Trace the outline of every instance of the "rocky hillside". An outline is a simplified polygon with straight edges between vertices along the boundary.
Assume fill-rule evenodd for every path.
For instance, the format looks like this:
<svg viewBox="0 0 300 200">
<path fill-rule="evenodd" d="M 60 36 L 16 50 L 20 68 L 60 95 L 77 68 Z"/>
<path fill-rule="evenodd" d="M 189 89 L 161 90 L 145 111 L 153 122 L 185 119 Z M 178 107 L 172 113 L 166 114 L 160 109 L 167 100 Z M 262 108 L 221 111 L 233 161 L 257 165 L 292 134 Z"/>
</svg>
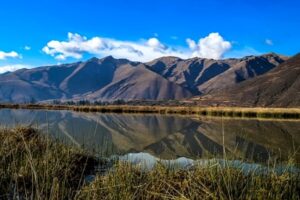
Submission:
<svg viewBox="0 0 300 200">
<path fill-rule="evenodd" d="M 201 94 L 230 87 L 243 81 L 265 73 L 287 60 L 287 57 L 286 57 L 272 53 L 259 56 L 249 56 L 239 59 L 235 59 L 215 60 L 211 59 L 195 58 L 184 60 L 174 57 L 165 57 L 157 59 L 151 62 L 147 63 L 150 69 L 161 75 L 170 81 L 174 82 L 189 90 L 194 94 Z"/>
<path fill-rule="evenodd" d="M 147 63 L 134 62 L 124 59 L 115 59 L 111 56 L 101 59 L 93 58 L 85 62 L 41 67 L 30 69 L 23 69 L 13 72 L 0 75 L 0 102 L 34 102 L 58 99 L 59 100 L 97 100 L 110 101 L 119 99 L 128 100 L 159 100 L 184 99 L 234 86 L 240 83 L 266 73 L 285 61 L 287 58 L 276 54 L 267 54 L 260 56 L 250 56 L 239 59 L 231 59 L 219 60 L 195 58 L 185 60 L 174 57 L 163 57 Z"/>
<path fill-rule="evenodd" d="M 232 105 L 243 106 L 264 106 L 287 107 L 300 107 L 300 53 L 288 60 L 269 72 L 265 74 L 244 82 L 235 86 L 225 90 L 219 91 L 203 96 L 199 98 L 194 98 L 205 104 Z"/>
<path fill-rule="evenodd" d="M 189 91 L 174 83 L 167 80 L 161 76 L 147 69 L 144 64 L 132 62 L 124 59 L 115 59 L 111 57 L 107 57 L 103 59 L 93 58 L 85 62 L 54 66 L 41 67 L 28 70 L 24 69 L 11 73 L 0 75 L 0 98 L 2 102 L 24 102 L 39 101 L 55 99 L 77 99 L 100 100 L 110 100 L 123 99 L 127 100 L 134 99 L 150 99 L 154 100 L 171 99 L 179 99 L 193 96 Z"/>
</svg>

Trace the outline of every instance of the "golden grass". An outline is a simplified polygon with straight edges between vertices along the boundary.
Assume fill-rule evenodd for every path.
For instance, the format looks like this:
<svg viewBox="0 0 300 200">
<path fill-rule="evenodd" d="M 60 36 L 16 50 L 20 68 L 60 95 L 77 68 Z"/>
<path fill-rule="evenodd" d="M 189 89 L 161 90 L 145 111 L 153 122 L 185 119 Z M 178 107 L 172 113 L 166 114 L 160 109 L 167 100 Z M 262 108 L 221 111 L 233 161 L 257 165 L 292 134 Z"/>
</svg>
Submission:
<svg viewBox="0 0 300 200">
<path fill-rule="evenodd" d="M 161 164 L 157 164 L 152 170 L 148 171 L 141 170 L 140 166 L 135 166 L 122 162 L 117 164 L 113 170 L 104 175 L 98 175 L 92 183 L 82 189 L 78 196 L 79 199 L 205 199 L 296 199 L 299 197 L 299 175 L 293 175 L 289 173 L 284 173 L 279 175 L 273 172 L 267 174 L 245 173 L 241 170 L 230 167 L 222 167 L 216 163 L 209 166 L 196 166 L 192 169 L 188 170 L 180 169 L 171 169 Z"/>
<path fill-rule="evenodd" d="M 79 106 L 71 105 L 62 105 L 40 104 L 1 104 L 0 108 L 30 109 L 38 109 L 61 110 L 70 110 L 82 112 L 100 112 L 105 113 L 109 112 L 116 113 L 145 113 L 168 114 L 185 114 L 192 115 L 213 116 L 217 116 L 247 118 L 277 118 L 296 119 L 300 118 L 300 108 L 268 108 L 256 107 L 252 108 L 238 107 L 211 107 L 189 106 L 155 106 L 121 105 L 108 105 L 104 106 L 90 105 L 86 106 L 86 105 Z"/>
<path fill-rule="evenodd" d="M 93 170 L 98 161 L 81 150 L 73 147 L 69 147 L 57 142 L 53 141 L 35 130 L 35 129 L 23 127 L 18 127 L 14 129 L 0 129 L 0 139 L 1 143 L 0 148 L 0 199 L 72 199 L 76 194 L 78 188 L 82 187 L 84 180 L 84 176 Z"/>
<path fill-rule="evenodd" d="M 242 169 L 216 163 L 203 166 L 195 166 L 189 169 L 170 168 L 158 163 L 152 170 L 146 170 L 126 162 L 117 162 L 104 173 L 98 173 L 95 178 L 90 184 L 84 181 L 86 175 L 97 172 L 93 168 L 100 165 L 99 161 L 82 150 L 59 143 L 48 138 L 32 128 L 19 127 L 14 129 L 0 129 L 0 199 L 99 199 L 205 199 L 299 199 L 300 193 L 300 174 L 286 169 L 281 173 L 277 173 L 275 167 L 269 167 L 269 172 L 262 173 L 257 171 L 246 172 Z M 104 161 L 101 165 L 105 165 Z"/>
</svg>

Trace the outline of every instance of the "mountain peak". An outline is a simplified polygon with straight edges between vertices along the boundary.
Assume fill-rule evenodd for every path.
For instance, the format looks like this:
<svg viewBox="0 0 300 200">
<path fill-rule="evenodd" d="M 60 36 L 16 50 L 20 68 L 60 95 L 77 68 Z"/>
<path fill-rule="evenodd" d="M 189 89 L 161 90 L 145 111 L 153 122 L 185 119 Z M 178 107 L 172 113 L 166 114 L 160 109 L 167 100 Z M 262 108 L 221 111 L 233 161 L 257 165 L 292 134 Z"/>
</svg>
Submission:
<svg viewBox="0 0 300 200">
<path fill-rule="evenodd" d="M 109 55 L 109 56 L 104 57 L 101 59 L 99 60 L 104 61 L 112 61 L 116 60 L 113 56 Z"/>
<path fill-rule="evenodd" d="M 160 57 L 149 62 L 163 61 L 166 62 L 178 61 L 183 60 L 181 58 L 173 56 L 162 56 L 164 57 Z"/>
<path fill-rule="evenodd" d="M 263 55 L 277 56 L 280 55 L 274 52 L 269 52 Z"/>
<path fill-rule="evenodd" d="M 265 57 L 288 57 L 280 54 L 278 54 L 274 52 L 269 52 L 260 56 Z"/>
<path fill-rule="evenodd" d="M 88 60 L 86 61 L 89 62 L 95 62 L 99 61 L 99 58 L 95 57 L 93 57 Z"/>
<path fill-rule="evenodd" d="M 93 57 L 87 60 L 87 62 L 100 62 L 98 61 L 107 62 L 111 62 L 115 60 L 118 60 L 111 56 L 107 56 L 105 57 L 104 57 L 100 59 L 97 57 Z"/>
</svg>

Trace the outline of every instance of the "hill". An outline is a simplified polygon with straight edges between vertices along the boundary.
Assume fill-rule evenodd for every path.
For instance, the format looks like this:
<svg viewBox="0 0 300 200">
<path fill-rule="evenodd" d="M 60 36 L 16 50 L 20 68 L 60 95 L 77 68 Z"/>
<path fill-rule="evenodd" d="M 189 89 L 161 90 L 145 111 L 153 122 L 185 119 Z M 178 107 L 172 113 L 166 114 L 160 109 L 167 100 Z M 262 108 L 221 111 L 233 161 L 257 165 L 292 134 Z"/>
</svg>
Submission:
<svg viewBox="0 0 300 200">
<path fill-rule="evenodd" d="M 250 80 L 245 81 L 228 89 L 211 93 L 203 96 L 199 98 L 194 98 L 205 104 L 231 105 L 244 106 L 260 106 L 289 107 L 300 107 L 300 53 L 280 65 L 269 72 L 263 75 L 257 77 Z"/>
<path fill-rule="evenodd" d="M 174 57 L 163 57 L 147 63 L 133 62 L 126 59 L 116 59 L 110 56 L 101 59 L 95 58 L 90 59 L 85 62 L 81 62 L 59 65 L 41 67 L 30 69 L 23 69 L 13 72 L 0 75 L 0 102 L 13 102 L 17 103 L 26 102 L 33 102 L 57 100 L 88 100 L 93 101 L 97 100 L 110 101 L 121 99 L 126 100 L 175 100 L 188 99 L 194 96 L 218 91 L 238 85 L 244 81 L 258 77 L 269 72 L 287 59 L 286 57 L 271 53 L 259 56 L 250 56 L 239 59 L 230 59 L 218 60 L 198 58 L 194 58 L 185 60 Z"/>
</svg>

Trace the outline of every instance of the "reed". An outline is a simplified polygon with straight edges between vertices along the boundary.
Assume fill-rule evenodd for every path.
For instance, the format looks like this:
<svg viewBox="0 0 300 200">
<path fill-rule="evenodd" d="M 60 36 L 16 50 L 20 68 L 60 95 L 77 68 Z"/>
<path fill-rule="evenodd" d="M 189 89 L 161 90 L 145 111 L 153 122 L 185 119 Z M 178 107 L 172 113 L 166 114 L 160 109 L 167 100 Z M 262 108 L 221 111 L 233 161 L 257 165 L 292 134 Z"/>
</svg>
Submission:
<svg viewBox="0 0 300 200">
<path fill-rule="evenodd" d="M 70 147 L 55 141 L 43 135 L 34 129 L 26 127 L 19 127 L 12 129 L 4 129 L 0 130 L 0 139 L 1 143 L 0 148 L 0 199 L 72 199 L 76 195 L 77 191 L 84 183 L 84 176 L 92 172 L 95 166 L 99 163 L 95 158 L 87 154 L 82 150 L 74 147 Z"/>
<path fill-rule="evenodd" d="M 66 105 L 44 104 L 0 104 L 0 108 L 23 109 L 37 109 L 60 110 L 71 110 L 81 112 L 90 112 L 113 113 L 141 113 L 148 114 L 146 113 L 159 114 L 173 114 L 192 115 L 211 116 L 228 117 L 251 118 L 263 118 L 300 119 L 300 108 L 264 108 L 256 107 L 252 108 L 238 107 L 211 107 L 189 106 L 150 106 L 128 105 L 107 105 L 103 106 L 93 105 Z"/>
<path fill-rule="evenodd" d="M 254 172 L 245 173 L 240 169 L 233 168 L 228 166 L 222 167 L 216 163 L 212 163 L 208 166 L 196 166 L 190 170 L 178 169 L 171 169 L 161 164 L 157 164 L 151 171 L 144 171 L 138 166 L 133 166 L 127 163 L 118 163 L 112 171 L 105 175 L 98 175 L 94 182 L 82 189 L 77 197 L 80 199 L 205 199 L 294 199 L 298 199 L 300 194 L 299 190 L 300 186 L 299 174 L 295 175 L 288 172 L 278 174 L 271 170 L 271 172 L 264 174 Z"/>
<path fill-rule="evenodd" d="M 173 168 L 159 163 L 152 169 L 148 170 L 139 165 L 135 165 L 122 161 L 115 161 L 111 167 L 105 159 L 97 158 L 81 149 L 63 144 L 48 137 L 34 129 L 26 127 L 19 127 L 12 129 L 0 129 L 0 199 L 299 199 L 300 193 L 300 174 L 287 169 L 277 173 L 275 166 L 270 166 L 266 172 L 254 171 L 245 172 L 242 168 L 236 168 L 226 164 L 221 165 L 217 161 L 205 166 L 197 165 L 188 169 Z M 86 181 L 87 175 L 96 175 L 95 179 L 90 182 Z M 100 166 L 106 170 L 100 172 L 96 170 Z"/>
</svg>

